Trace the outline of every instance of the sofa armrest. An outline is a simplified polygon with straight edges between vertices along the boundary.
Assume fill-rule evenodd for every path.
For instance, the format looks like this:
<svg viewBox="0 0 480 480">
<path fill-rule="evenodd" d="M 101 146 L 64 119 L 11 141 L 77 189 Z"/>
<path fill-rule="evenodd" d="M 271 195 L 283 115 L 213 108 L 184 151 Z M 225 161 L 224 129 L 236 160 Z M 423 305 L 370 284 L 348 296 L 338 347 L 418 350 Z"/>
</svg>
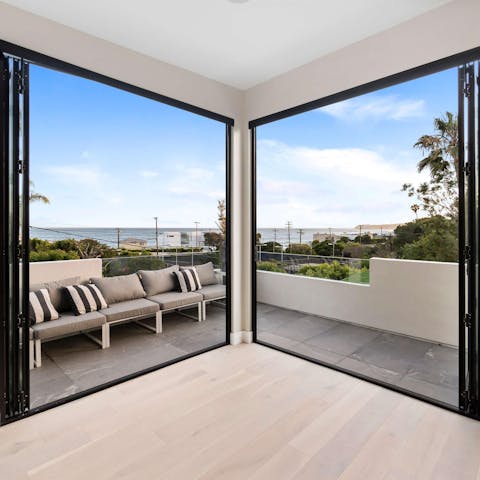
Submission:
<svg viewBox="0 0 480 480">
<path fill-rule="evenodd" d="M 217 283 L 223 285 L 225 282 L 226 276 L 226 272 L 222 271 L 221 269 L 217 268 L 218 269 L 214 269 L 215 275 L 217 279 Z"/>
</svg>

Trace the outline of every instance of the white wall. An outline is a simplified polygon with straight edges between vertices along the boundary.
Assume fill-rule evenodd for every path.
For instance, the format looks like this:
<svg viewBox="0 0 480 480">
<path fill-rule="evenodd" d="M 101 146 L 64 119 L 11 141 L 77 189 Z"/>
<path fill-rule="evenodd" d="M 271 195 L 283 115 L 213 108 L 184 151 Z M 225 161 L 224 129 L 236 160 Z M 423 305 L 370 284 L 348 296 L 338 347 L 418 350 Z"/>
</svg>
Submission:
<svg viewBox="0 0 480 480">
<path fill-rule="evenodd" d="M 257 271 L 257 287 L 258 301 L 277 306 L 356 324 L 363 325 L 449 345 L 458 346 L 458 265 L 453 263 L 429 262 L 373 258 L 370 262 L 370 284 L 366 285 L 314 278 L 296 275 Z"/>
<path fill-rule="evenodd" d="M 79 276 L 82 282 L 93 277 L 102 277 L 102 259 L 97 258 L 93 259 L 71 260 L 39 262 L 31 262 L 29 267 L 30 279 L 30 284 L 34 284 L 70 278 Z"/>
<path fill-rule="evenodd" d="M 455 0 L 447 4 L 378 34 L 372 36 L 256 86 L 246 92 L 245 107 L 248 120 L 254 119 L 311 101 L 356 86 L 476 47 L 480 46 L 480 29 L 478 23 L 480 16 L 480 0 Z"/>
<path fill-rule="evenodd" d="M 157 60 L 38 16 L 0 2 L 0 39 L 19 45 L 56 58 L 155 92 L 160 93 L 227 116 L 235 117 L 241 107 L 242 100 L 242 91 L 186 70 Z"/>
</svg>

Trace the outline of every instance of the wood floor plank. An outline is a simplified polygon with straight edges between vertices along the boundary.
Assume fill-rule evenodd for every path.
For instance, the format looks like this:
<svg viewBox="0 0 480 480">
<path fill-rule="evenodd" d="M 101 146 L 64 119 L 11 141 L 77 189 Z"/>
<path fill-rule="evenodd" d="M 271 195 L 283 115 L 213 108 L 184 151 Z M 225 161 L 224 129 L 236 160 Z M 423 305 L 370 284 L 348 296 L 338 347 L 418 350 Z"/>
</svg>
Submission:
<svg viewBox="0 0 480 480">
<path fill-rule="evenodd" d="M 260 480 L 366 480 L 480 480 L 480 423 L 340 373 L 258 345 L 239 345 L 215 350 L 60 407 L 0 428 L 0 479 L 11 480 L 131 480 L 235 480 L 239 479 Z"/>
</svg>

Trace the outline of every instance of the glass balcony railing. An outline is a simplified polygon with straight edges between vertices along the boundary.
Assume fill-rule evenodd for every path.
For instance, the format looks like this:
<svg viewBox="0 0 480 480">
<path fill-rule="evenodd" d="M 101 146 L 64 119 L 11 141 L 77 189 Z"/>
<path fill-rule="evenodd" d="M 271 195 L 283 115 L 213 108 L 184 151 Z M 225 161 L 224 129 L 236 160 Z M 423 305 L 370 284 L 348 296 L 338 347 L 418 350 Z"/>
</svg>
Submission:
<svg viewBox="0 0 480 480">
<path fill-rule="evenodd" d="M 344 257 L 324 256 L 297 254 L 293 254 L 281 252 L 268 252 L 257 250 L 257 270 L 267 271 L 334 280 L 354 283 L 369 284 L 369 275 L 370 263 L 369 259 L 348 258 Z"/>
</svg>

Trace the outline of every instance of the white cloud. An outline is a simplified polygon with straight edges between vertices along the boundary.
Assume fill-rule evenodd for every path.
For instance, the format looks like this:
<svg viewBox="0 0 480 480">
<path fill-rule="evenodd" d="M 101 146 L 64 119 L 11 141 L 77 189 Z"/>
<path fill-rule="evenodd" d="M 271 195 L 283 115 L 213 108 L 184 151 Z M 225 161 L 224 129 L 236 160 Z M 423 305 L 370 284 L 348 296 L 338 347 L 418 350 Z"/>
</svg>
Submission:
<svg viewBox="0 0 480 480">
<path fill-rule="evenodd" d="M 153 178 L 158 176 L 159 174 L 158 172 L 150 170 L 141 170 L 138 174 L 144 178 Z"/>
<path fill-rule="evenodd" d="M 425 100 L 401 99 L 396 96 L 391 95 L 387 96 L 381 96 L 377 95 L 367 97 L 350 99 L 321 108 L 320 111 L 339 119 L 347 121 L 363 121 L 369 119 L 377 120 L 382 119 L 401 120 L 411 118 L 417 118 L 423 116 L 425 112 Z"/>
<path fill-rule="evenodd" d="M 52 166 L 45 169 L 47 173 L 56 177 L 64 183 L 71 183 L 72 185 L 76 185 L 80 184 L 84 186 L 96 186 L 105 175 L 97 167 L 86 164 L 81 165 L 74 165 Z"/>
<path fill-rule="evenodd" d="M 412 201 L 401 190 L 401 186 L 407 182 L 417 183 L 425 177 L 417 173 L 416 168 L 417 159 L 414 152 L 409 156 L 401 152 L 393 158 L 387 152 L 358 148 L 336 149 L 318 149 L 300 146 L 291 146 L 271 140 L 259 142 L 258 163 L 259 172 L 257 189 L 259 226 L 282 226 L 288 218 L 297 226 L 328 227 L 349 227 L 362 223 L 391 223 L 407 220 L 411 217 L 410 205 Z"/>
<path fill-rule="evenodd" d="M 192 200 L 203 198 L 216 199 L 221 199 L 225 197 L 225 191 L 220 188 L 224 181 L 219 182 L 219 178 L 218 171 L 215 171 L 199 167 L 187 167 L 178 165 L 176 169 L 178 173 L 169 179 L 168 183 L 162 187 L 168 192 Z"/>
<path fill-rule="evenodd" d="M 213 178 L 215 174 L 213 171 L 204 168 L 196 167 L 190 167 L 188 168 L 181 169 L 181 176 L 187 181 L 203 181 L 208 180 Z"/>
</svg>

